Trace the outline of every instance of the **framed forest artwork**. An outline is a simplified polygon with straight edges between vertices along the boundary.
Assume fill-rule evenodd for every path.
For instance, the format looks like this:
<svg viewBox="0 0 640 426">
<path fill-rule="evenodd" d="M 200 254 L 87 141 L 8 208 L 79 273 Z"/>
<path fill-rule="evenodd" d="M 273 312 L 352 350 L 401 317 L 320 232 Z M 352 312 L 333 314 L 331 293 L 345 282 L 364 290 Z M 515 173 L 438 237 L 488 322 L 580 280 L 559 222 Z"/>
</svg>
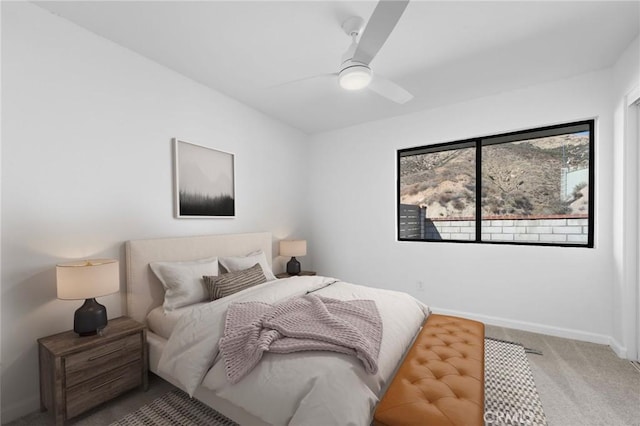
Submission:
<svg viewBox="0 0 640 426">
<path fill-rule="evenodd" d="M 177 218 L 235 218 L 235 195 L 234 154 L 174 139 L 175 207 L 175 214 Z"/>
</svg>

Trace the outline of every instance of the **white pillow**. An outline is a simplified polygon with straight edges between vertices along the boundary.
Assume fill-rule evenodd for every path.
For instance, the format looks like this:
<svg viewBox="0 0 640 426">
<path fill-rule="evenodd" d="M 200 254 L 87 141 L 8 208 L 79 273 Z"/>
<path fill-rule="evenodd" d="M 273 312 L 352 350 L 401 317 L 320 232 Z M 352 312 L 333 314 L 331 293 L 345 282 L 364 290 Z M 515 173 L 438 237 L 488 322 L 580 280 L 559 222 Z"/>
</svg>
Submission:
<svg viewBox="0 0 640 426">
<path fill-rule="evenodd" d="M 257 263 L 259 263 L 268 282 L 276 279 L 267 261 L 265 253 L 261 250 L 249 253 L 247 256 L 241 257 L 223 257 L 219 258 L 219 263 L 229 272 L 233 272 L 248 269 L 255 265 Z"/>
<path fill-rule="evenodd" d="M 150 263 L 150 267 L 161 282 L 165 289 L 165 297 L 163 307 L 165 311 L 171 311 L 178 308 L 209 300 L 208 290 L 202 277 L 206 275 L 218 275 L 218 259 L 215 257 L 193 261 L 183 262 L 154 262 Z"/>
</svg>

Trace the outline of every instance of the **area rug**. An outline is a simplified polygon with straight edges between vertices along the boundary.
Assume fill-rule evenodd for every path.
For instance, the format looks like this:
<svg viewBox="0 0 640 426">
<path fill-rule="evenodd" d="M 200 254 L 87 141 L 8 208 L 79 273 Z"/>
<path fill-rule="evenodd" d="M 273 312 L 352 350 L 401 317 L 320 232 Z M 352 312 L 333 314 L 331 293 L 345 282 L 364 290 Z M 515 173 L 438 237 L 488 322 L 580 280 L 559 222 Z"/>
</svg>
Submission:
<svg viewBox="0 0 640 426">
<path fill-rule="evenodd" d="M 516 343 L 486 338 L 485 343 L 485 426 L 546 426 L 547 422 L 523 346 Z M 237 426 L 237 424 L 211 408 L 194 399 L 190 399 L 187 394 L 179 390 L 174 390 L 155 400 L 109 426 L 198 426 L 202 425 L 213 426 Z"/>
<path fill-rule="evenodd" d="M 188 394 L 182 391 L 177 389 L 166 394 L 158 398 L 134 412 L 129 414 L 120 420 L 111 424 L 110 426 L 198 426 L 202 425 L 213 426 L 238 426 L 237 424 L 198 400 L 189 398 Z"/>
<path fill-rule="evenodd" d="M 485 342 L 485 411 L 484 418 L 486 426 L 546 426 L 547 422 L 526 354 L 527 349 L 517 343 L 494 339 L 486 337 Z M 538 351 L 528 350 L 533 353 L 540 354 Z"/>
</svg>

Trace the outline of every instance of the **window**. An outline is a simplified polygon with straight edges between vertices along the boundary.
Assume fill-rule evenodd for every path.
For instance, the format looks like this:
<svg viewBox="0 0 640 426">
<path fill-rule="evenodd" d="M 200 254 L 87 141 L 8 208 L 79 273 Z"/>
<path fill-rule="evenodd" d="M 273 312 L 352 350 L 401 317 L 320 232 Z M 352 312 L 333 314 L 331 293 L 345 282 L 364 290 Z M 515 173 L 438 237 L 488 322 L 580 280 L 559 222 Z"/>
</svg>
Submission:
<svg viewBox="0 0 640 426">
<path fill-rule="evenodd" d="M 593 204 L 594 174 L 593 168 L 594 120 L 578 122 L 474 139 L 398 150 L 398 239 L 405 241 L 444 241 L 593 247 L 594 208 Z"/>
</svg>

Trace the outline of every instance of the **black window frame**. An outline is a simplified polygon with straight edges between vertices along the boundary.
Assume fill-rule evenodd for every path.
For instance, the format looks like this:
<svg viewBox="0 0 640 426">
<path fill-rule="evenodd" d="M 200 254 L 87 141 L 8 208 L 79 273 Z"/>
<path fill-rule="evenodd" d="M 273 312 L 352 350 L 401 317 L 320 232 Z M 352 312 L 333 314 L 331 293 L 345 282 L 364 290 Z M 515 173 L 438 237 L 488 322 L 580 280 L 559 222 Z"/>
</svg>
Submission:
<svg viewBox="0 0 640 426">
<path fill-rule="evenodd" d="M 557 247 L 594 248 L 595 208 L 595 123 L 595 119 L 572 122 L 480 137 L 408 148 L 398 149 L 396 159 L 396 214 L 397 240 L 404 242 L 467 243 L 476 244 L 486 244 Z M 589 195 L 587 243 L 538 242 L 534 241 L 510 241 L 482 240 L 482 147 L 487 146 L 549 136 L 570 133 L 570 127 L 580 127 L 588 126 L 589 136 Z M 476 150 L 475 163 L 476 192 L 475 203 L 475 239 L 470 240 L 452 239 L 415 238 L 401 238 L 401 181 L 400 177 L 401 169 L 401 158 L 405 156 L 433 152 L 440 152 L 474 146 Z"/>
</svg>

